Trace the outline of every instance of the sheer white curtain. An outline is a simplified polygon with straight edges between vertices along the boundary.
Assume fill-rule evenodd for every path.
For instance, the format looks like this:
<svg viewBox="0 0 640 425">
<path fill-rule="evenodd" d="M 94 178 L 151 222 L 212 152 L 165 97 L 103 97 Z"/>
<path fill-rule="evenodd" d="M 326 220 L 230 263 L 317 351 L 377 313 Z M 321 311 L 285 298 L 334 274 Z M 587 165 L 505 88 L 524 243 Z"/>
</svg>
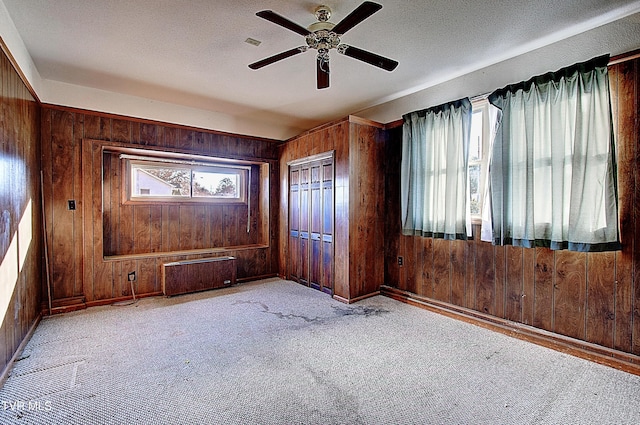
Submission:
<svg viewBox="0 0 640 425">
<path fill-rule="evenodd" d="M 501 118 L 494 142 L 489 170 L 490 175 L 493 240 L 494 244 L 510 244 L 527 247 L 544 246 L 554 249 L 568 249 L 578 251 L 594 251 L 619 249 L 615 156 L 607 68 L 608 56 L 604 56 L 498 90 L 489 96 L 489 102 L 501 110 Z"/>
<path fill-rule="evenodd" d="M 472 110 L 470 99 L 467 98 L 436 107 L 407 114 L 403 118 L 403 147 L 401 169 L 401 206 L 402 232 L 406 235 L 417 235 L 448 239 L 466 239 L 471 237 L 470 211 L 467 188 L 468 184 L 468 157 Z"/>
<path fill-rule="evenodd" d="M 493 241 L 493 234 L 491 210 L 490 172 L 487 172 L 482 201 L 483 201 L 482 212 L 481 239 L 482 241 L 491 242 Z M 489 145 L 487 163 L 487 167 L 491 162 L 491 154 L 493 149 L 493 145 L 502 113 L 500 109 L 491 104 L 489 104 L 487 108 L 489 127 Z"/>
</svg>

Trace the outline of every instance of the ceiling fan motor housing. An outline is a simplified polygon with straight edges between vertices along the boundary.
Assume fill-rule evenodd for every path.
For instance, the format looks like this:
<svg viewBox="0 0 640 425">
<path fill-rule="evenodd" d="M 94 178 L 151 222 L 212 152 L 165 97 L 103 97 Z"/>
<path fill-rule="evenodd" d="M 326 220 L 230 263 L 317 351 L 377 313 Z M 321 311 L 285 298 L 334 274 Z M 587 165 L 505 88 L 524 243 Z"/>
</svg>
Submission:
<svg viewBox="0 0 640 425">
<path fill-rule="evenodd" d="M 335 33 L 331 31 L 327 30 L 318 30 L 306 36 L 306 40 L 307 44 L 310 48 L 315 49 L 319 51 L 324 50 L 328 50 L 336 48 L 340 44 L 340 40 L 339 36 Z"/>
<path fill-rule="evenodd" d="M 331 15 L 331 11 L 329 7 L 322 4 L 315 9 L 315 16 L 318 21 L 310 25 L 307 29 L 312 33 L 306 36 L 306 42 L 309 47 L 318 51 L 318 58 L 328 61 L 328 51 L 336 48 L 340 43 L 339 35 L 331 30 L 335 27 L 334 23 L 329 22 Z"/>
</svg>

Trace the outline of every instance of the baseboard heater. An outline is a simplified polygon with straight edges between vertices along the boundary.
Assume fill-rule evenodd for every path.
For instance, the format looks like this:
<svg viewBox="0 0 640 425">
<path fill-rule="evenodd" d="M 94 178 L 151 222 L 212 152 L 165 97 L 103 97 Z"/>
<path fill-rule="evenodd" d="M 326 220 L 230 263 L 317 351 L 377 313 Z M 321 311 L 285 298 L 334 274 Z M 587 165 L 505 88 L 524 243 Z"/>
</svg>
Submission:
<svg viewBox="0 0 640 425">
<path fill-rule="evenodd" d="M 237 269 L 236 258 L 231 256 L 224 256 L 222 257 L 214 257 L 172 262 L 163 264 L 162 273 L 162 281 L 163 291 L 166 296 L 170 296 L 218 288 L 236 284 L 236 277 Z"/>
</svg>

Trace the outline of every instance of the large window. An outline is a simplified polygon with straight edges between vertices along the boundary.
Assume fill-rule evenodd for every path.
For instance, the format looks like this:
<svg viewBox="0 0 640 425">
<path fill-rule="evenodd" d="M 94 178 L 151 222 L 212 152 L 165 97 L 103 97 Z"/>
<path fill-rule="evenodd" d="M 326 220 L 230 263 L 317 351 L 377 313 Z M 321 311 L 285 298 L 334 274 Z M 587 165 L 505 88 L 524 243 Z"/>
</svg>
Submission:
<svg viewBox="0 0 640 425">
<path fill-rule="evenodd" d="M 127 180 L 126 202 L 148 202 L 152 201 L 173 202 L 247 203 L 247 190 L 249 167 L 228 164 L 204 163 L 184 163 L 180 161 L 148 160 L 141 160 L 124 156 Z"/>
<path fill-rule="evenodd" d="M 494 91 L 489 97 L 489 102 L 502 112 L 491 153 L 491 229 L 494 244 L 573 250 L 584 252 L 620 249 L 618 226 L 615 152 L 611 117 L 609 86 L 607 66 L 609 56 L 603 56 Z"/>
</svg>

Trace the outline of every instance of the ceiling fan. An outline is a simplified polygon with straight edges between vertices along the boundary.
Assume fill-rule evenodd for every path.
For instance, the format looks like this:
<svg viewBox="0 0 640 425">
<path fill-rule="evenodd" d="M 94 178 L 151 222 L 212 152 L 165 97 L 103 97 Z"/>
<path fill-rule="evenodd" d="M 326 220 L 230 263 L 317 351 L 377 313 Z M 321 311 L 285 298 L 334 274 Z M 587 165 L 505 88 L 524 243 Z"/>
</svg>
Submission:
<svg viewBox="0 0 640 425">
<path fill-rule="evenodd" d="M 317 64 L 316 68 L 317 80 L 317 89 L 329 88 L 329 50 L 334 49 L 341 54 L 367 63 L 392 72 L 398 65 L 397 61 L 345 44 L 341 43 L 340 37 L 355 26 L 381 9 L 382 5 L 369 1 L 365 1 L 337 24 L 330 23 L 331 11 L 329 7 L 323 5 L 316 8 L 315 15 L 318 21 L 305 28 L 270 10 L 265 10 L 255 13 L 260 17 L 304 36 L 306 40 L 306 45 L 294 48 L 248 65 L 255 70 L 311 49 L 317 50 Z"/>
</svg>

